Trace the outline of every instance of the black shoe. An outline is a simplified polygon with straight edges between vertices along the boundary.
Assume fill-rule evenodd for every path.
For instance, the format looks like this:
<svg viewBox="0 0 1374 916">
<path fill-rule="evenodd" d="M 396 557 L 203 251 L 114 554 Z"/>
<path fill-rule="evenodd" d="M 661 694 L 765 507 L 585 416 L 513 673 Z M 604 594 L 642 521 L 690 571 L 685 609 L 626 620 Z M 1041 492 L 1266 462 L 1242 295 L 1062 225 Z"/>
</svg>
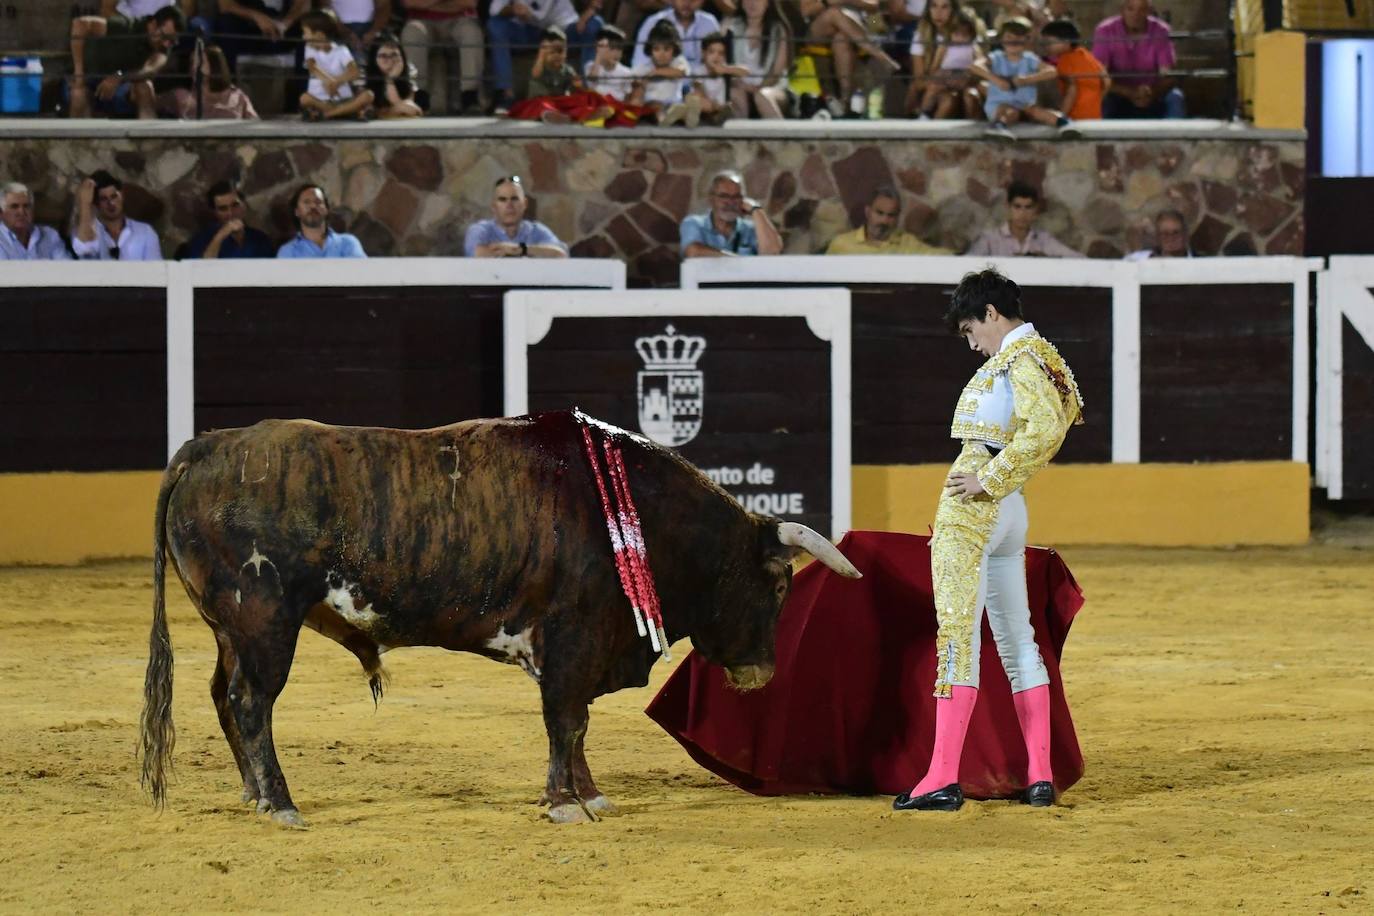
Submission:
<svg viewBox="0 0 1374 916">
<path fill-rule="evenodd" d="M 906 793 L 897 796 L 893 803 L 894 810 L 923 810 L 956 811 L 964 804 L 964 796 L 960 784 L 954 783 L 942 788 L 913 797 Z"/>
<path fill-rule="evenodd" d="M 1021 803 L 1036 807 L 1049 807 L 1055 803 L 1056 795 L 1052 782 L 1048 781 L 1039 781 L 1026 788 L 1021 795 Z"/>
</svg>

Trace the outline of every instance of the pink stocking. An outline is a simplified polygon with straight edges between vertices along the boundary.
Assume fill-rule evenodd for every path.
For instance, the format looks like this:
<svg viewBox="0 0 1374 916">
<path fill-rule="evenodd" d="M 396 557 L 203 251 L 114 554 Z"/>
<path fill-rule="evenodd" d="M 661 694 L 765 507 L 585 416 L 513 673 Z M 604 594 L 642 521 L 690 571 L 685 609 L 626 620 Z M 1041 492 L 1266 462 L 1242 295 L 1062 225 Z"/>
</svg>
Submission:
<svg viewBox="0 0 1374 916">
<path fill-rule="evenodd" d="M 1028 755 L 1027 786 L 1042 781 L 1053 781 L 1050 754 L 1050 698 L 1048 685 L 1041 685 L 1012 695 Z"/>
<path fill-rule="evenodd" d="M 966 686 L 953 686 L 950 698 L 936 698 L 935 742 L 930 766 L 925 776 L 910 792 L 912 797 L 936 790 L 959 781 L 959 766 L 966 734 L 978 693 L 977 688 Z"/>
</svg>

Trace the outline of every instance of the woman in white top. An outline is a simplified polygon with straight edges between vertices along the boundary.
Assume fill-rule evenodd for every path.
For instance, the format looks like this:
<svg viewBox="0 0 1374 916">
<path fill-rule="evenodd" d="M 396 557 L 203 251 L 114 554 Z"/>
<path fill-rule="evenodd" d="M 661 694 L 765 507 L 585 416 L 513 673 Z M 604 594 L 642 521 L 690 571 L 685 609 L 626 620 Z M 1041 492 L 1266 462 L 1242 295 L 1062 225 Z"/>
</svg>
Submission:
<svg viewBox="0 0 1374 916">
<path fill-rule="evenodd" d="M 936 58 L 938 51 L 947 42 L 951 25 L 964 14 L 971 17 L 975 25 L 975 45 L 980 52 L 984 50 L 983 45 L 986 28 L 981 19 L 958 0 L 929 0 L 916 28 L 910 47 L 910 64 L 912 77 L 905 104 L 905 110 L 909 116 L 916 114 L 924 94 L 932 83 L 937 69 Z"/>
<path fill-rule="evenodd" d="M 731 104 L 736 117 L 751 117 L 751 106 L 759 118 L 782 118 L 786 100 L 785 78 L 790 66 L 791 35 L 773 0 L 742 0 L 743 16 L 730 16 L 722 24 L 722 29 L 731 39 L 733 62 L 748 69 L 749 75 L 732 81 Z"/>
</svg>

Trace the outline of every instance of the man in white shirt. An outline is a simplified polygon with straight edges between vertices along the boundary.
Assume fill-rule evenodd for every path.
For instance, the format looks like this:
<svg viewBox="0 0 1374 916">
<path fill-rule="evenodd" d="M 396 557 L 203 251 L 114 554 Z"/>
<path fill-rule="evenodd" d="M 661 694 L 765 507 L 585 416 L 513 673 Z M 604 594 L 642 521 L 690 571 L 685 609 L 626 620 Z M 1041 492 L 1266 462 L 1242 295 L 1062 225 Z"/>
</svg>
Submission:
<svg viewBox="0 0 1374 916">
<path fill-rule="evenodd" d="M 671 22 L 679 32 L 682 48 L 682 54 L 691 64 L 701 63 L 701 39 L 712 33 L 720 31 L 720 23 L 714 15 L 700 10 L 698 0 L 673 0 L 672 5 L 646 19 L 638 32 L 631 67 L 637 71 L 649 62 L 648 38 L 654 26 L 661 21 Z"/>
<path fill-rule="evenodd" d="M 583 0 L 583 9 L 580 15 L 571 0 L 491 0 L 490 15 L 487 25 L 493 76 L 495 114 L 504 114 L 511 103 L 514 82 L 513 73 L 512 48 L 537 49 L 546 30 L 552 27 L 559 27 L 566 35 L 569 60 L 579 72 L 591 60 L 595 39 L 604 24 L 598 12 L 603 0 Z"/>
<path fill-rule="evenodd" d="M 13 182 L 0 186 L 0 260 L 71 260 L 71 255 L 62 239 L 53 228 L 46 226 L 36 226 L 33 221 L 33 196 L 24 184 Z"/>
<path fill-rule="evenodd" d="M 150 225 L 125 216 L 121 182 L 105 170 L 99 170 L 83 181 L 77 193 L 78 211 L 73 239 L 73 250 L 79 260 L 163 260 L 158 236 Z"/>
</svg>

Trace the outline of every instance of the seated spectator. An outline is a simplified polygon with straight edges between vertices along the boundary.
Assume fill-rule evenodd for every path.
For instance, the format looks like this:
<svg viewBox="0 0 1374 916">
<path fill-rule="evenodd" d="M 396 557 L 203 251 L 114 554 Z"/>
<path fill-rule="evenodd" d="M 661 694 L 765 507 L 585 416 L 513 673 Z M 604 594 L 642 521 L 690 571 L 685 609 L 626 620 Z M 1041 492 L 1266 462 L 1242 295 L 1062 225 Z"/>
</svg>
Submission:
<svg viewBox="0 0 1374 916">
<path fill-rule="evenodd" d="M 583 89 L 582 82 L 577 72 L 567 61 L 567 39 L 563 30 L 555 26 L 546 30 L 541 37 L 538 52 L 530 74 L 527 97 L 560 96 Z"/>
<path fill-rule="evenodd" d="M 179 88 L 173 91 L 172 113 L 180 119 L 231 119 L 235 120 L 258 119 L 258 114 L 248 96 L 233 83 L 227 59 L 222 49 L 215 45 L 210 45 L 192 55 L 200 70 L 200 83 L 201 101 L 198 108 L 193 90 Z"/>
<path fill-rule="evenodd" d="M 589 0 L 580 15 L 569 0 L 551 0 L 547 4 L 537 3 L 532 7 L 521 0 L 492 0 L 487 27 L 491 45 L 494 93 L 493 111 L 499 115 L 508 112 L 513 96 L 514 77 L 512 47 L 536 46 L 548 28 L 557 27 L 563 30 L 573 59 L 582 67 L 590 60 L 594 51 L 594 43 L 603 23 L 595 11 L 599 6 L 599 0 Z"/>
<path fill-rule="evenodd" d="M 274 247 L 265 232 L 245 225 L 246 208 L 242 193 L 236 181 L 220 181 L 210 187 L 206 195 L 206 200 L 216 222 L 201 230 L 187 243 L 185 257 L 189 259 L 273 258 Z"/>
<path fill-rule="evenodd" d="M 745 68 L 746 75 L 731 81 L 730 97 L 734 115 L 741 118 L 757 117 L 768 119 L 782 118 L 787 104 L 786 78 L 791 66 L 791 33 L 779 12 L 776 0 L 742 0 L 743 16 L 730 16 L 722 22 L 722 28 L 732 40 L 732 60 Z"/>
<path fill-rule="evenodd" d="M 1007 187 L 1008 220 L 1000 227 L 984 231 L 967 250 L 966 255 L 1000 257 L 1023 256 L 1062 257 L 1084 257 L 1081 253 L 1063 244 L 1048 233 L 1034 227 L 1034 223 L 1040 212 L 1041 200 L 1040 192 L 1032 185 L 1015 180 Z"/>
<path fill-rule="evenodd" d="M 800 0 L 799 9 L 802 18 L 810 24 L 805 38 L 809 42 L 829 46 L 839 91 L 838 103 L 832 110 L 832 114 L 841 114 L 856 88 L 855 71 L 857 59 L 862 52 L 894 72 L 900 69 L 900 64 L 890 57 L 867 31 L 864 17 L 880 15 L 880 0 Z"/>
<path fill-rule="evenodd" d="M 1150 0 L 1123 0 L 1121 14 L 1102 21 L 1095 30 L 1092 51 L 1109 73 L 1112 83 L 1103 101 L 1103 115 L 1108 119 L 1131 118 L 1182 118 L 1186 116 L 1186 105 L 1183 93 L 1172 79 L 1162 74 L 1174 66 L 1175 56 L 1168 24 L 1150 14 Z"/>
<path fill-rule="evenodd" d="M 77 214 L 73 236 L 73 251 L 79 260 L 162 260 L 160 241 L 152 225 L 125 216 L 121 181 L 104 170 L 98 170 L 82 182 L 77 191 Z"/>
<path fill-rule="evenodd" d="M 27 187 L 21 183 L 11 182 L 0 187 L 0 260 L 70 260 L 72 256 L 65 243 L 56 230 L 51 227 L 34 224 L 33 196 Z"/>
<path fill-rule="evenodd" d="M 518 257 L 551 258 L 568 258 L 568 249 L 547 226 L 537 221 L 524 219 L 528 202 L 519 176 L 512 175 L 498 179 L 493 189 L 492 208 L 493 218 L 478 221 L 470 226 L 466 232 L 464 249 L 467 257 L 485 258 Z"/>
<path fill-rule="evenodd" d="M 961 4 L 959 0 L 928 0 L 913 30 L 909 48 L 911 78 L 903 111 L 914 116 L 920 112 L 924 94 L 934 85 L 941 85 L 936 81 L 937 61 L 940 51 L 949 41 L 951 32 L 956 21 L 966 18 L 973 22 L 975 39 L 973 56 L 975 60 L 983 54 L 986 28 L 975 13 Z M 974 119 L 981 110 L 982 96 L 978 81 L 970 78 L 966 89 L 949 116 L 959 118 Z M 955 54 L 955 64 L 965 52 L 959 52 Z"/>
<path fill-rule="evenodd" d="M 1137 261 L 1161 257 L 1178 257 L 1193 258 L 1195 254 L 1190 244 L 1186 220 L 1183 214 L 1175 209 L 1166 209 L 1157 215 L 1154 222 L 1155 238 L 1155 246 L 1129 253 L 1124 259 Z"/>
<path fill-rule="evenodd" d="M 1041 31 L 1045 43 L 1047 60 L 1054 66 L 1059 76 L 1058 84 L 1064 113 L 1071 120 L 1098 120 L 1102 118 L 1103 97 L 1111 83 L 1101 62 L 1080 44 L 1080 32 L 1071 20 L 1059 19 L 1047 23 Z"/>
<path fill-rule="evenodd" d="M 648 39 L 650 57 L 644 64 L 633 68 L 632 73 L 642 84 L 642 89 L 632 93 L 631 102 L 642 104 L 654 111 L 661 112 L 674 105 L 679 104 L 690 87 L 686 78 L 690 65 L 686 58 L 681 53 L 681 46 L 676 29 L 671 26 L 661 24 L 654 29 Z"/>
<path fill-rule="evenodd" d="M 826 255 L 904 254 L 915 255 L 950 255 L 951 251 L 931 245 L 897 227 L 901 212 L 900 194 L 892 187 L 880 187 L 874 191 L 864 210 L 864 224 L 852 231 L 837 236 L 826 249 Z"/>
<path fill-rule="evenodd" d="M 228 58 L 231 70 L 237 72 L 237 59 L 240 54 L 269 55 L 295 55 L 298 50 L 300 31 L 299 22 L 311 9 L 311 0 L 217 0 L 218 13 L 213 22 L 213 36 Z"/>
<path fill-rule="evenodd" d="M 967 92 L 975 83 L 972 69 L 980 53 L 977 46 L 977 24 L 971 15 L 961 10 L 953 15 L 949 23 L 947 40 L 938 47 L 930 64 L 931 68 L 920 103 L 920 118 L 925 119 L 943 119 L 970 115 L 974 97 Z"/>
<path fill-rule="evenodd" d="M 293 218 L 298 229 L 296 236 L 277 250 L 277 258 L 294 259 L 317 258 L 367 258 L 359 240 L 352 234 L 335 232 L 329 225 L 330 205 L 324 190 L 317 185 L 307 184 L 298 188 L 291 200 Z"/>
<path fill-rule="evenodd" d="M 718 125 L 724 122 L 731 113 L 729 98 L 732 82 L 750 74 L 748 68 L 737 64 L 730 64 L 727 59 L 727 39 L 722 33 L 713 33 L 702 40 L 702 62 L 689 68 L 691 90 L 685 99 L 680 115 L 693 128 L 703 116 L 709 124 Z M 675 106 L 667 111 L 660 123 L 666 126 L 676 122 Z"/>
<path fill-rule="evenodd" d="M 636 72 L 650 62 L 650 37 L 661 22 L 671 26 L 678 40 L 679 52 L 690 63 L 699 63 L 701 59 L 700 40 L 708 35 L 720 31 L 719 21 L 713 14 L 701 10 L 699 0 L 672 0 L 671 5 L 644 20 L 638 31 L 631 66 Z"/>
<path fill-rule="evenodd" d="M 400 0 L 407 19 L 400 34 L 406 55 L 416 72 L 415 83 L 427 90 L 435 107 L 442 98 L 449 113 L 473 116 L 481 113 L 479 93 L 485 61 L 485 40 L 477 8 L 477 0 Z M 451 96 L 447 62 L 456 56 L 459 75 L 459 97 Z M 431 73 L 430 50 L 434 44 L 442 45 L 446 65 Z"/>
<path fill-rule="evenodd" d="M 417 88 L 416 75 L 400 40 L 392 32 L 383 32 L 371 48 L 367 77 L 367 89 L 371 93 L 376 116 L 382 119 L 398 119 L 420 117 L 424 115 L 429 103 L 428 93 Z"/>
<path fill-rule="evenodd" d="M 315 9 L 330 10 L 343 28 L 341 37 L 354 53 L 355 58 L 360 64 L 366 61 L 368 50 L 379 35 L 387 28 L 392 16 L 392 0 L 322 0 Z"/>
<path fill-rule="evenodd" d="M 621 62 L 626 40 L 626 34 L 614 25 L 604 25 L 598 35 L 594 59 L 585 69 L 585 83 L 589 90 L 622 102 L 627 101 L 635 87 L 635 78 L 630 68 Z"/>
<path fill-rule="evenodd" d="M 709 190 L 711 205 L 706 212 L 687 216 L 680 225 L 680 250 L 683 257 L 724 257 L 781 254 L 783 241 L 761 205 L 742 194 L 742 178 L 736 172 L 724 171 L 713 176 Z"/>
<path fill-rule="evenodd" d="M 133 19 L 118 15 L 109 18 L 84 16 L 73 19 L 70 35 L 73 70 L 70 86 L 70 118 L 86 118 L 93 113 L 117 116 L 135 115 L 142 120 L 156 118 L 156 95 L 153 79 L 167 68 L 169 56 L 185 26 L 181 12 L 174 6 L 164 6 L 151 16 Z"/>
<path fill-rule="evenodd" d="M 1069 120 L 1059 111 L 1040 106 L 1037 101 L 1036 84 L 1057 78 L 1056 69 L 1045 63 L 1035 54 L 1027 49 L 1032 28 L 1026 20 L 1013 18 L 1004 23 L 1000 35 L 1002 48 L 989 54 L 984 62 L 975 63 L 972 69 L 974 75 L 986 81 L 986 100 L 984 109 L 991 126 L 989 133 L 999 139 L 1015 140 L 1015 135 L 1010 129 L 1010 125 L 1024 119 L 1055 126 L 1065 135 L 1077 135 L 1071 128 Z"/>
<path fill-rule="evenodd" d="M 300 97 L 302 119 L 311 121 L 352 117 L 367 121 L 372 115 L 373 93 L 367 90 L 355 94 L 352 84 L 360 75 L 356 62 L 348 48 L 342 42 L 338 24 L 330 13 L 315 11 L 302 18 L 301 23 L 305 43 L 304 64 L 310 75 L 307 91 Z"/>
</svg>

